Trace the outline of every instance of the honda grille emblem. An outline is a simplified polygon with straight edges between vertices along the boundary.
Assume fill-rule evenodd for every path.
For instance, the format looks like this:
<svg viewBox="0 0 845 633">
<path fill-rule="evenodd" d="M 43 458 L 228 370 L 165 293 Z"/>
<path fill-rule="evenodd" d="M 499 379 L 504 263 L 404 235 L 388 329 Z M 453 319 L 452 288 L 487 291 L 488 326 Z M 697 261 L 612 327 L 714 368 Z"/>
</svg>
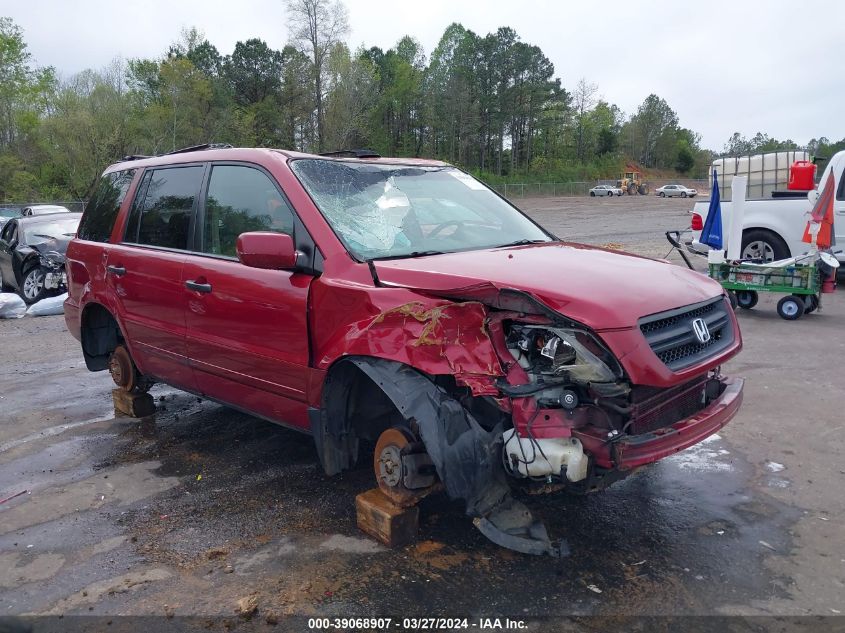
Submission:
<svg viewBox="0 0 845 633">
<path fill-rule="evenodd" d="M 697 318 L 692 321 L 692 328 L 697 340 L 701 344 L 705 344 L 711 340 L 711 335 L 706 322 L 702 318 Z"/>
</svg>

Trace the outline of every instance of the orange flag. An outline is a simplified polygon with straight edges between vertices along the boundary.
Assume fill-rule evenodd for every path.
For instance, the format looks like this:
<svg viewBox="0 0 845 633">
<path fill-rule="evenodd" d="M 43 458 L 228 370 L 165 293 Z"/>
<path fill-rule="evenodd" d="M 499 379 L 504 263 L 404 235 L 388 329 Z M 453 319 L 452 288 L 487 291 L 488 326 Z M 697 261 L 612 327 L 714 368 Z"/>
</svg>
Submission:
<svg viewBox="0 0 845 633">
<path fill-rule="evenodd" d="M 822 249 L 830 248 L 833 244 L 834 196 L 834 179 L 831 172 L 828 176 L 824 189 L 814 205 L 811 214 L 811 218 L 808 222 L 803 236 L 802 241 L 808 243 L 812 243 L 812 238 L 810 232 L 810 227 L 811 223 L 818 223 L 821 225 L 816 238 L 816 245 Z"/>
</svg>

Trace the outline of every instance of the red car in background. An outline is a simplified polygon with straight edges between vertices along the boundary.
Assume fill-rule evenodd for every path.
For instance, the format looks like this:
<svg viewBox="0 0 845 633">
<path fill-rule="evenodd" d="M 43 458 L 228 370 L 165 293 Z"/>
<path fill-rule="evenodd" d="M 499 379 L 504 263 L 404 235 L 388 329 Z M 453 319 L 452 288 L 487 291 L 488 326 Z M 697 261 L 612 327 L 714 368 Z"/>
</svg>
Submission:
<svg viewBox="0 0 845 633">
<path fill-rule="evenodd" d="M 381 158 L 369 152 L 311 155 L 285 151 L 205 146 L 158 157 L 126 160 L 106 169 L 67 253 L 69 294 L 65 312 L 68 328 L 79 339 L 90 371 L 110 369 L 120 388 L 142 392 L 158 381 L 314 435 L 317 453 L 327 474 L 339 473 L 361 458 L 372 459 L 378 485 L 396 504 L 411 505 L 441 482 L 450 496 L 464 500 L 480 531 L 499 544 L 530 553 L 554 552 L 546 532 L 510 494 L 510 486 L 595 491 L 643 466 L 695 444 L 724 426 L 740 408 L 743 381 L 721 375 L 720 366 L 742 348 L 738 325 L 721 287 L 702 275 L 664 262 L 561 241 L 471 176 L 447 164 L 431 160 Z M 376 442 L 374 455 L 361 455 L 364 439 Z"/>
</svg>

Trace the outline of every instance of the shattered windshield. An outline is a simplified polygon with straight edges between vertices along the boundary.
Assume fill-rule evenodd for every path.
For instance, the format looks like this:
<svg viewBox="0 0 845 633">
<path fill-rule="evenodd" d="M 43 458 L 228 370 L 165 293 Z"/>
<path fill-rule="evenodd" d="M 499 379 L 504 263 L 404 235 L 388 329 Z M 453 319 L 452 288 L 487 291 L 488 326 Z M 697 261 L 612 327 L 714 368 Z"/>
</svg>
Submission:
<svg viewBox="0 0 845 633">
<path fill-rule="evenodd" d="M 49 250 L 58 250 L 62 252 L 66 249 L 68 243 L 76 233 L 80 220 L 78 217 L 51 221 L 29 225 L 24 228 L 25 242 L 27 245 L 37 247 L 48 247 Z"/>
<path fill-rule="evenodd" d="M 474 178 L 452 167 L 428 167 L 345 162 L 319 159 L 300 159 L 292 162 L 292 168 L 322 213 L 350 252 L 359 259 L 397 258 L 538 242 L 553 241 L 548 234 Z"/>
</svg>

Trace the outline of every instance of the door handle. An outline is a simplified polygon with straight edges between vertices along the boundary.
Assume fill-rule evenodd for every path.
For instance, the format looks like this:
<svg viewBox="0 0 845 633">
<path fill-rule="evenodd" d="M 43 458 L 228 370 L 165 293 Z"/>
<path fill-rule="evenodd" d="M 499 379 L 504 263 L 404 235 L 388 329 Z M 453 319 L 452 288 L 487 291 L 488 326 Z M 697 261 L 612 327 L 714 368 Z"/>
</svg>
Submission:
<svg viewBox="0 0 845 633">
<path fill-rule="evenodd" d="M 126 270 L 125 267 L 121 266 L 107 265 L 107 272 L 116 276 L 122 276 L 126 274 Z"/>
<path fill-rule="evenodd" d="M 192 280 L 185 281 L 185 286 L 189 289 L 202 293 L 211 293 L 212 287 L 210 283 L 200 283 L 196 281 Z"/>
</svg>

